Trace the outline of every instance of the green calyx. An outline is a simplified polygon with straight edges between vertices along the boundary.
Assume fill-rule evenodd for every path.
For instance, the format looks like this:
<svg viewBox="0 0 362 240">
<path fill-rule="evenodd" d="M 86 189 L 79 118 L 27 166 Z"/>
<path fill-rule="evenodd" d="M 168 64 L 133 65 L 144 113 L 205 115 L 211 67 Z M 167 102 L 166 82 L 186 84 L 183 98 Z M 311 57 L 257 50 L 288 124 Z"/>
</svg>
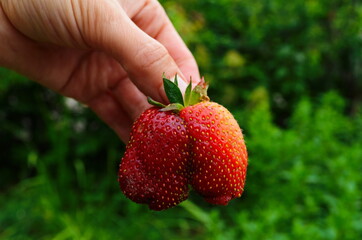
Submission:
<svg viewBox="0 0 362 240">
<path fill-rule="evenodd" d="M 191 79 L 187 87 L 183 96 L 178 84 L 177 74 L 174 81 L 172 81 L 163 76 L 164 89 L 170 103 L 169 105 L 165 105 L 161 103 L 156 101 L 149 97 L 147 99 L 150 104 L 161 108 L 160 111 L 172 111 L 177 112 L 181 111 L 184 107 L 191 106 L 203 101 L 210 101 L 207 95 L 207 91 L 208 85 L 202 78 L 198 85 L 192 88 L 192 83 Z"/>
</svg>

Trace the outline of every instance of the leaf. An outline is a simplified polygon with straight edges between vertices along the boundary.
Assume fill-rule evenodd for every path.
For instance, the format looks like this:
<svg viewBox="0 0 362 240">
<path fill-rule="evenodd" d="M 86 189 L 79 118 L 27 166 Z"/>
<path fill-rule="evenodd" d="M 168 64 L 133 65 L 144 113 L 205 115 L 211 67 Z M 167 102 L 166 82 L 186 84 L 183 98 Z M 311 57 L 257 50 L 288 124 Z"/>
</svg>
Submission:
<svg viewBox="0 0 362 240">
<path fill-rule="evenodd" d="M 192 105 L 197 103 L 201 101 L 208 101 L 210 100 L 208 96 L 207 95 L 208 85 L 207 81 L 206 83 L 204 79 L 202 76 L 201 80 L 196 87 L 192 90 L 193 94 L 191 97 L 189 104 Z"/>
<path fill-rule="evenodd" d="M 174 81 L 175 85 L 178 86 L 178 84 L 177 73 L 176 73 Z"/>
<path fill-rule="evenodd" d="M 154 100 L 150 97 L 147 97 L 148 104 L 149 103 L 152 105 L 163 108 L 167 106 L 163 104 Z"/>
<path fill-rule="evenodd" d="M 192 90 L 189 98 L 188 105 L 189 106 L 196 104 L 200 102 L 201 96 L 199 92 L 194 90 Z"/>
<path fill-rule="evenodd" d="M 190 81 L 190 83 L 185 92 L 185 106 L 189 106 L 194 105 L 202 101 L 209 101 L 209 99 L 207 95 L 208 84 L 205 81 L 203 77 L 198 84 L 192 90 L 192 81 Z"/>
<path fill-rule="evenodd" d="M 171 104 L 170 104 L 160 110 L 161 111 L 173 111 L 178 112 L 184 108 L 184 106 L 178 103 L 173 103 Z"/>
<path fill-rule="evenodd" d="M 167 96 L 171 104 L 172 103 L 178 103 L 182 105 L 184 105 L 183 97 L 181 92 L 177 85 L 173 82 L 166 78 L 163 78 L 164 88 Z"/>
<path fill-rule="evenodd" d="M 184 103 L 185 107 L 190 105 L 189 103 L 191 95 L 192 87 L 192 82 L 191 80 L 185 91 Z"/>
</svg>

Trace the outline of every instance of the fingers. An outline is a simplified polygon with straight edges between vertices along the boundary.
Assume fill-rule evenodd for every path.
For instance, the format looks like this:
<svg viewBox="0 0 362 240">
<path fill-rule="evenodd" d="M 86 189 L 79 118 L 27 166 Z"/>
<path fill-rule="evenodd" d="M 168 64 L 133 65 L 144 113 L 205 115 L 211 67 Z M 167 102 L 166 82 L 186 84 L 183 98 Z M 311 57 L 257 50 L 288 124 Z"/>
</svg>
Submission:
<svg viewBox="0 0 362 240">
<path fill-rule="evenodd" d="M 87 103 L 87 104 L 99 117 L 113 129 L 124 143 L 128 142 L 132 124 L 141 114 L 144 111 L 150 107 L 146 100 L 146 98 L 128 78 L 124 78 L 119 82 L 117 86 Z"/>
<path fill-rule="evenodd" d="M 109 93 L 105 93 L 88 103 L 88 106 L 107 124 L 115 131 L 121 140 L 125 143 L 127 143 L 129 139 L 129 133 L 133 122 L 131 119 L 118 103 L 115 99 L 113 95 Z"/>
<path fill-rule="evenodd" d="M 151 107 L 151 105 L 147 103 L 146 97 L 133 83 L 130 79 L 126 78 L 121 81 L 112 89 L 112 93 L 118 102 L 130 117 L 133 120 L 137 119 L 142 112 Z"/>
<path fill-rule="evenodd" d="M 159 101 L 168 102 L 163 89 L 162 74 L 165 73 L 167 77 L 173 77 L 175 74 L 182 75 L 181 71 L 165 47 L 160 43 L 148 35 L 134 24 L 121 8 L 119 9 L 112 9 L 113 13 L 117 15 L 112 21 L 105 22 L 100 21 L 98 27 L 100 38 L 95 38 L 97 46 L 110 54 L 119 61 L 128 74 L 129 77 L 133 82 L 144 94 L 153 98 Z"/>
<path fill-rule="evenodd" d="M 178 66 L 181 70 L 183 74 L 186 79 L 187 83 L 191 77 L 194 83 L 199 82 L 200 78 L 198 67 L 196 62 L 192 54 L 175 29 L 159 2 L 155 0 L 150 0 L 152 1 L 147 1 L 145 5 L 136 13 L 131 12 L 131 14 L 135 14 L 130 16 L 135 23 L 144 31 L 153 38 L 159 41 L 168 51 L 175 61 Z"/>
<path fill-rule="evenodd" d="M 18 37 L 12 39 L 11 55 L 15 56 L 3 64 L 16 67 L 17 71 L 40 80 L 39 82 L 48 87 L 61 90 L 75 96 L 84 94 L 95 95 L 102 86 L 91 91 L 82 91 L 79 87 L 73 87 L 74 91 L 65 91 L 72 85 L 65 82 L 73 77 L 78 84 L 80 78 L 76 78 L 77 74 L 69 75 L 81 60 L 74 55 L 81 58 L 82 54 L 63 54 L 63 56 L 73 56 L 73 58 L 67 58 L 63 65 L 59 65 L 62 61 L 56 61 L 48 56 L 57 56 L 51 53 L 37 41 L 46 42 L 64 46 L 70 46 L 69 52 L 74 48 L 102 50 L 119 62 L 127 73 L 128 77 L 120 81 L 118 85 L 93 99 L 87 104 L 108 124 L 115 130 L 122 140 L 127 139 L 131 122 L 146 108 L 149 107 L 145 99 L 145 94 L 159 101 L 168 102 L 163 89 L 162 76 L 164 72 L 169 79 L 177 74 L 184 79 L 191 77 L 195 80 L 199 80 L 199 74 L 194 58 L 173 27 L 161 6 L 156 0 L 144 1 L 147 3 L 136 12 L 133 19 L 139 27 L 131 20 L 116 0 L 100 1 L 91 0 L 58 2 L 46 1 L 20 1 L 22 8 L 13 6 L 14 1 L 0 1 L 2 7 L 7 6 L 8 14 L 6 21 L 10 20 L 12 26 L 17 26 L 17 30 L 13 29 L 13 35 Z M 84 83 L 97 83 L 92 87 L 101 85 L 98 77 L 93 73 L 95 68 L 89 66 L 91 76 L 99 81 L 84 81 Z M 57 71 L 50 69 L 62 69 L 62 76 L 61 80 Z M 42 5 L 47 6 L 47 11 L 38 11 Z M 83 83 L 84 88 L 89 90 L 90 85 Z M 24 36 L 26 36 L 36 41 L 31 41 Z M 77 69 L 78 74 L 83 72 Z M 77 99 L 82 99 L 80 95 Z"/>
</svg>

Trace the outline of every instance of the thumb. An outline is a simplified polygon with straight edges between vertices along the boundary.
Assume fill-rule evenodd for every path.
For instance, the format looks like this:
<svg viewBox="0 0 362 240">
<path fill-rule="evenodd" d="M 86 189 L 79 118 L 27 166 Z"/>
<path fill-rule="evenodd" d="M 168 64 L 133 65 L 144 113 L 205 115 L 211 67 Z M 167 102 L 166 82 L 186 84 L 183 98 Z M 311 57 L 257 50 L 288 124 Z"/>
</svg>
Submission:
<svg viewBox="0 0 362 240">
<path fill-rule="evenodd" d="M 164 92 L 163 87 L 162 74 L 164 73 L 169 78 L 173 78 L 176 74 L 181 78 L 185 79 L 177 65 L 165 47 L 159 42 L 148 35 L 137 26 L 132 21 L 122 9 L 113 9 L 116 17 L 110 21 L 100 22 L 99 30 L 101 30 L 98 35 L 103 36 L 96 41 L 97 47 L 110 54 L 122 65 L 131 80 L 144 94 L 160 101 L 168 101 Z"/>
</svg>

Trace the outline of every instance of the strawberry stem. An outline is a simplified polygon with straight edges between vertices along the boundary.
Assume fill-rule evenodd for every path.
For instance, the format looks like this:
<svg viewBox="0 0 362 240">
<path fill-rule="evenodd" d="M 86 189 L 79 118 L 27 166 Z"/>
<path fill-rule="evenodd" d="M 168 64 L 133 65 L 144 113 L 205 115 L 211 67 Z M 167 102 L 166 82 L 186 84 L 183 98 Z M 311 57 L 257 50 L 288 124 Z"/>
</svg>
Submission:
<svg viewBox="0 0 362 240">
<path fill-rule="evenodd" d="M 174 81 L 167 79 L 163 73 L 163 79 L 164 89 L 170 103 L 169 106 L 156 101 L 149 97 L 147 99 L 150 104 L 155 106 L 161 108 L 161 111 L 172 111 L 177 112 L 181 111 L 184 107 L 191 106 L 203 101 L 208 101 L 210 100 L 207 94 L 208 85 L 202 77 L 201 81 L 192 89 L 192 83 L 191 79 L 185 91 L 184 98 L 178 85 L 177 74 Z"/>
</svg>

